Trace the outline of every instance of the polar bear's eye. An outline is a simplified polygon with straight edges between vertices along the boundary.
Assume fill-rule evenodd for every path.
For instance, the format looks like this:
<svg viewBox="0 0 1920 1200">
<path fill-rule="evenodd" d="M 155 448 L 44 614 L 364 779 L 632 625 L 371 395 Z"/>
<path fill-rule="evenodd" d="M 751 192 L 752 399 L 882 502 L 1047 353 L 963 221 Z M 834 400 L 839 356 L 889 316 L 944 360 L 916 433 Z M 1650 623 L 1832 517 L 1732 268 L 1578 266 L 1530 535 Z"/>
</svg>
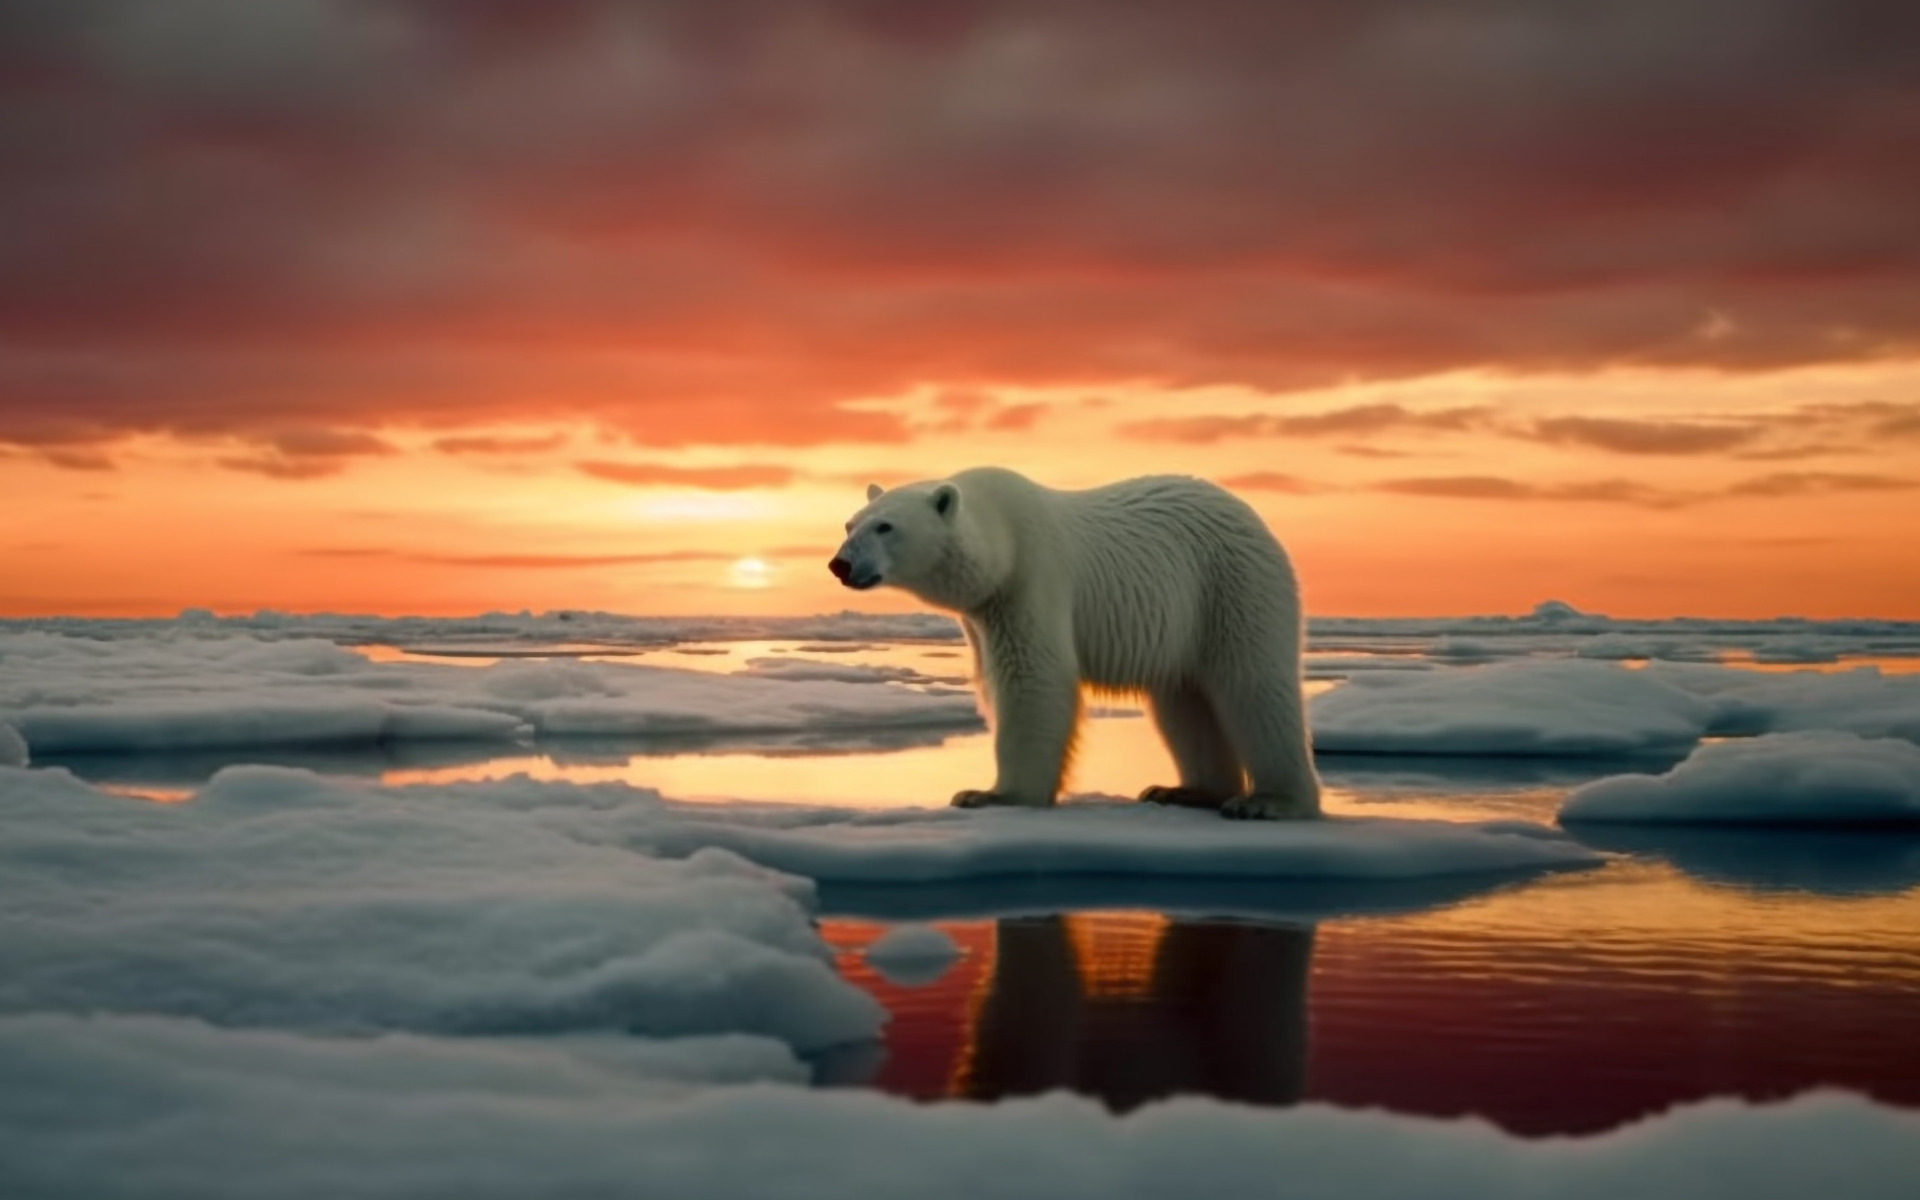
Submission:
<svg viewBox="0 0 1920 1200">
<path fill-rule="evenodd" d="M 894 527 L 890 523 L 882 522 L 875 526 L 875 532 L 882 535 L 892 532 Z"/>
</svg>

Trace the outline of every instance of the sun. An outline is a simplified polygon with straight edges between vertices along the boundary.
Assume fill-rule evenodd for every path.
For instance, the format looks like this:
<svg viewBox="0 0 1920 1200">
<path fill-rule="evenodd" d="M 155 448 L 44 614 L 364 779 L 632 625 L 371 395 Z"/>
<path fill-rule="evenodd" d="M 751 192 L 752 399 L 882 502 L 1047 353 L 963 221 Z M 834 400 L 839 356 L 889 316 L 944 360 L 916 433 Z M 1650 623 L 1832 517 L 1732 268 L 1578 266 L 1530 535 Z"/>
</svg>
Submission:
<svg viewBox="0 0 1920 1200">
<path fill-rule="evenodd" d="M 755 557 L 747 557 L 736 561 L 729 567 L 729 578 L 731 586 L 738 588 L 757 589 L 768 588 L 772 583 L 775 569 L 763 559 Z"/>
</svg>

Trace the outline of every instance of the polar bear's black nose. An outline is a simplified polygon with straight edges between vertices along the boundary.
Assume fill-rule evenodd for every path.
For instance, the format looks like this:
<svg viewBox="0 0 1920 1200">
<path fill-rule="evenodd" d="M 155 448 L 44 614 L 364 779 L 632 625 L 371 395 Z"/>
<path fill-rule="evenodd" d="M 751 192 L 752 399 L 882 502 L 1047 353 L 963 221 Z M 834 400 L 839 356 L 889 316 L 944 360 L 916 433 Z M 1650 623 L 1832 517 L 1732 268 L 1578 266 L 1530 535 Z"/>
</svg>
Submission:
<svg viewBox="0 0 1920 1200">
<path fill-rule="evenodd" d="M 838 579 L 845 583 L 851 573 L 851 565 L 849 561 L 840 557 L 834 557 L 828 564 L 830 572 Z"/>
</svg>

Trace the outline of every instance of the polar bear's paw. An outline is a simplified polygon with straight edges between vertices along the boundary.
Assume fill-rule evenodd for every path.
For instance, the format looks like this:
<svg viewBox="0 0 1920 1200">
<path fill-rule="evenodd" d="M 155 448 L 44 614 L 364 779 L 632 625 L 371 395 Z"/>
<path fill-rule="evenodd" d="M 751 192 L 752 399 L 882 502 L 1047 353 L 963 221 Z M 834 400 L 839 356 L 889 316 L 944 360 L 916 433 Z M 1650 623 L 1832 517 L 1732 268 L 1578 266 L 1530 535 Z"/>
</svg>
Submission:
<svg viewBox="0 0 1920 1200">
<path fill-rule="evenodd" d="M 1256 793 L 1251 795 L 1230 799 L 1220 806 L 1221 815 L 1229 819 L 1242 820 L 1292 820 L 1317 818 L 1320 813 L 1293 799 L 1279 795 Z"/>
<path fill-rule="evenodd" d="M 1180 786 L 1168 786 L 1154 785 L 1146 788 L 1137 796 L 1140 802 L 1172 806 L 1220 810 L 1225 799 L 1220 795 L 1203 789 Z"/>
<path fill-rule="evenodd" d="M 952 806 L 962 808 L 1010 807 L 1044 807 L 1050 802 L 1042 800 L 1031 800 L 998 791 L 967 789 L 954 793 L 951 802 Z"/>
</svg>

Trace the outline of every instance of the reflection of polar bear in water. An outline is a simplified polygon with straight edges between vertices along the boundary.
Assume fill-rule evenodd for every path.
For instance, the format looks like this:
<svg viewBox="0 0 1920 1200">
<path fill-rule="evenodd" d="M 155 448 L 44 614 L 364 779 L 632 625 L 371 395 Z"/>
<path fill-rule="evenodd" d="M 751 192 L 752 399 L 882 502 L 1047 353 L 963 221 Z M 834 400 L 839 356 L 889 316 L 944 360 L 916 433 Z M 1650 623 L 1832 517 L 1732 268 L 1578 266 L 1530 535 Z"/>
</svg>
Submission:
<svg viewBox="0 0 1920 1200">
<path fill-rule="evenodd" d="M 1304 817 L 1320 811 L 1301 688 L 1302 625 L 1297 585 L 1287 556 L 1256 513 L 1218 486 L 1188 477 L 1145 477 L 1084 491 L 1049 490 L 1014 472 L 987 467 L 884 492 L 874 485 L 830 568 L 847 586 L 862 590 L 886 582 L 959 615 L 975 655 L 977 682 L 993 719 L 998 777 L 991 791 L 962 791 L 956 805 L 1051 804 L 1057 795 L 1079 717 L 1081 686 L 1145 694 L 1180 772 L 1179 787 L 1148 787 L 1141 799 L 1216 808 L 1233 817 Z"/>
</svg>

